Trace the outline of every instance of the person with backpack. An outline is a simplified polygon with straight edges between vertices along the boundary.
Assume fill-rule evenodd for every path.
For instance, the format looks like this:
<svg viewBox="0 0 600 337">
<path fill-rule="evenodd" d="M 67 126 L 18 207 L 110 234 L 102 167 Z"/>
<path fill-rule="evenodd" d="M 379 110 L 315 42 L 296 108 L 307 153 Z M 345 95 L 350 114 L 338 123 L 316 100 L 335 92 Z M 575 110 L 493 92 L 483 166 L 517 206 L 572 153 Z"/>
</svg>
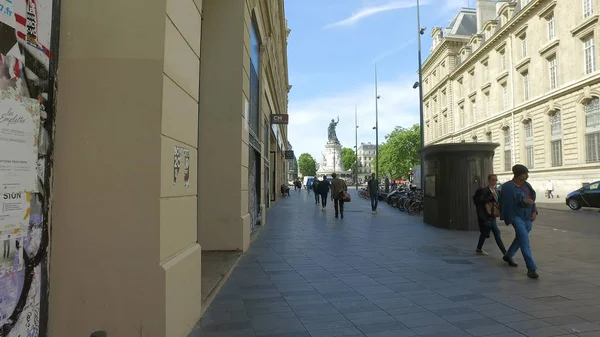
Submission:
<svg viewBox="0 0 600 337">
<path fill-rule="evenodd" d="M 500 216 L 499 201 L 499 195 L 496 186 L 498 179 L 496 174 L 489 174 L 487 178 L 488 185 L 480 188 L 475 192 L 473 199 L 476 209 L 480 234 L 476 250 L 476 254 L 484 256 L 488 256 L 489 254 L 483 250 L 483 245 L 486 239 L 490 237 L 490 233 L 493 233 L 496 243 L 504 256 L 506 253 L 506 249 L 502 240 L 500 231 L 496 219 Z"/>
<path fill-rule="evenodd" d="M 314 193 L 315 199 L 315 204 L 318 204 L 320 195 L 319 192 L 319 182 L 318 177 L 315 177 L 312 183 L 312 185 L 311 187 Z"/>
</svg>

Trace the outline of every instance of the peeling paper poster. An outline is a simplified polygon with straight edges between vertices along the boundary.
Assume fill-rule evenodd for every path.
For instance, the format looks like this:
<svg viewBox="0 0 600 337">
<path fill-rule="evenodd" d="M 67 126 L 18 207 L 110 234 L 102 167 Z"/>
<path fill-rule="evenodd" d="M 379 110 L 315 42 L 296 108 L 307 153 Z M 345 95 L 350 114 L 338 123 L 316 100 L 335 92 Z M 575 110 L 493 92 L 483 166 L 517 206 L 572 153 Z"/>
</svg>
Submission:
<svg viewBox="0 0 600 337">
<path fill-rule="evenodd" d="M 175 146 L 174 153 L 174 185 L 176 184 L 181 168 L 181 162 L 183 156 L 184 166 L 183 164 L 184 186 L 189 188 L 190 168 L 190 153 L 188 149 L 181 147 Z"/>
<path fill-rule="evenodd" d="M 38 138 L 39 134 L 41 106 L 37 100 L 19 95 L 13 88 L 0 89 L 0 105 L 2 109 L 0 113 L 0 193 L 38 192 L 37 179 Z"/>
</svg>

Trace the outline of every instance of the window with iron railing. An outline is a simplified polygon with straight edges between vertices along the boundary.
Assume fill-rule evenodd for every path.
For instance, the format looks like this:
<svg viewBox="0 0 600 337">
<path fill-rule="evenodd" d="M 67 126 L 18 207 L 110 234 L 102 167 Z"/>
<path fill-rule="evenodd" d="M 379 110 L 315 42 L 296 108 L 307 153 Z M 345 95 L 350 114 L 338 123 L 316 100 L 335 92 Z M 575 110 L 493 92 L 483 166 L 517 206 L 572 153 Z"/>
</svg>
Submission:
<svg viewBox="0 0 600 337">
<path fill-rule="evenodd" d="M 504 170 L 507 171 L 511 171 L 512 165 L 512 150 L 511 133 L 509 127 L 504 130 Z"/>
<path fill-rule="evenodd" d="M 534 166 L 534 152 L 533 129 L 533 124 L 531 120 L 530 120 L 524 125 L 525 131 L 525 146 L 526 164 L 530 169 L 535 167 Z"/>
<path fill-rule="evenodd" d="M 551 166 L 555 167 L 558 166 L 562 166 L 563 157 L 562 152 L 562 116 L 561 111 L 557 111 L 550 117 L 551 135 L 551 141 L 550 145 L 551 153 Z"/>
</svg>

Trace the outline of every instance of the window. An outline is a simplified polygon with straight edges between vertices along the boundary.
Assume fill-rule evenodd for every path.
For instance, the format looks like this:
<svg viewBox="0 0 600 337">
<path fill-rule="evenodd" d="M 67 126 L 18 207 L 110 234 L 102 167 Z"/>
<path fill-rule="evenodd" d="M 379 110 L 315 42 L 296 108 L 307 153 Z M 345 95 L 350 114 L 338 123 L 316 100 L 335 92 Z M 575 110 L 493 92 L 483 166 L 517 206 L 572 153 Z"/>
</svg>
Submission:
<svg viewBox="0 0 600 337">
<path fill-rule="evenodd" d="M 486 106 L 485 107 L 486 116 L 490 116 L 492 113 L 490 94 L 488 93 L 486 94 L 485 95 L 485 102 Z"/>
<path fill-rule="evenodd" d="M 484 68 L 484 83 L 488 83 L 490 81 L 489 67 L 487 62 L 485 62 L 482 64 Z"/>
<path fill-rule="evenodd" d="M 586 128 L 586 140 L 587 162 L 600 162 L 600 99 L 596 97 L 587 102 L 584 107 L 585 108 Z"/>
<path fill-rule="evenodd" d="M 507 69 L 507 62 L 505 50 L 503 50 L 499 52 L 500 54 L 500 62 L 501 70 L 504 71 Z"/>
<path fill-rule="evenodd" d="M 548 60 L 549 68 L 550 89 L 556 89 L 558 86 L 558 80 L 557 65 L 557 61 L 555 56 L 554 56 Z"/>
<path fill-rule="evenodd" d="M 548 40 L 550 41 L 555 39 L 555 18 L 554 13 L 551 13 L 550 15 L 546 17 L 547 28 L 547 32 Z"/>
<path fill-rule="evenodd" d="M 446 75 L 446 63 L 445 61 L 441 63 L 441 74 L 439 75 L 443 76 Z"/>
<path fill-rule="evenodd" d="M 425 106 L 425 115 L 428 119 L 430 115 L 429 103 L 426 103 Z"/>
<path fill-rule="evenodd" d="M 445 115 L 443 116 L 442 129 L 442 135 L 443 135 L 447 134 L 448 130 L 448 120 L 447 115 Z"/>
<path fill-rule="evenodd" d="M 438 106 L 437 97 L 434 97 L 433 100 L 433 114 L 435 115 L 438 111 Z"/>
<path fill-rule="evenodd" d="M 525 131 L 525 146 L 526 164 L 530 169 L 535 167 L 534 166 L 534 151 L 533 144 L 534 146 L 533 137 L 533 128 L 532 121 L 530 120 L 524 125 Z"/>
<path fill-rule="evenodd" d="M 551 142 L 550 146 L 551 152 L 551 166 L 555 167 L 558 166 L 562 166 L 562 126 L 561 113 L 562 112 L 558 111 L 554 113 L 554 115 L 550 116 L 551 136 Z"/>
<path fill-rule="evenodd" d="M 526 58 L 528 55 L 527 41 L 527 37 L 526 34 L 524 34 L 520 37 L 521 43 L 521 56 L 522 58 Z"/>
<path fill-rule="evenodd" d="M 505 84 L 502 85 L 503 104 L 503 109 L 506 110 L 509 108 L 508 90 L 507 85 Z"/>
<path fill-rule="evenodd" d="M 457 94 L 460 99 L 463 95 L 463 82 L 462 78 L 458 80 L 457 81 Z"/>
<path fill-rule="evenodd" d="M 584 58 L 585 74 L 587 75 L 595 72 L 595 47 L 593 34 L 583 40 L 584 50 Z"/>
<path fill-rule="evenodd" d="M 487 142 L 491 142 L 493 141 L 492 137 L 492 133 L 491 132 L 487 132 L 486 135 L 486 140 Z"/>
<path fill-rule="evenodd" d="M 255 138 L 259 133 L 260 116 L 259 109 L 259 76 L 258 78 L 260 59 L 260 47 L 258 38 L 256 25 L 254 21 L 250 30 L 250 93 L 249 102 L 250 100 L 250 119 L 249 124 L 251 132 Z"/>
<path fill-rule="evenodd" d="M 511 171 L 512 167 L 512 162 L 511 158 L 512 154 L 511 149 L 511 135 L 510 130 L 511 129 L 507 128 L 504 131 L 504 170 L 507 171 Z"/>
<path fill-rule="evenodd" d="M 465 117 L 464 106 L 460 106 L 459 109 L 459 127 L 461 128 L 465 126 Z"/>
<path fill-rule="evenodd" d="M 448 107 L 447 106 L 447 93 L 445 89 L 441 91 L 441 100 L 442 108 Z"/>
<path fill-rule="evenodd" d="M 530 92 L 530 87 L 529 76 L 528 72 L 526 72 L 522 74 L 523 88 L 523 100 L 525 101 L 529 100 Z"/>
<path fill-rule="evenodd" d="M 591 16 L 594 12 L 593 4 L 593 0 L 583 0 L 583 17 L 586 18 Z"/>
<path fill-rule="evenodd" d="M 470 92 L 474 91 L 476 87 L 476 80 L 474 71 L 470 71 L 472 72 L 469 72 L 470 80 Z"/>
<path fill-rule="evenodd" d="M 472 123 L 476 123 L 477 121 L 477 109 L 476 102 L 474 99 L 472 102 L 471 100 L 472 114 Z"/>
</svg>

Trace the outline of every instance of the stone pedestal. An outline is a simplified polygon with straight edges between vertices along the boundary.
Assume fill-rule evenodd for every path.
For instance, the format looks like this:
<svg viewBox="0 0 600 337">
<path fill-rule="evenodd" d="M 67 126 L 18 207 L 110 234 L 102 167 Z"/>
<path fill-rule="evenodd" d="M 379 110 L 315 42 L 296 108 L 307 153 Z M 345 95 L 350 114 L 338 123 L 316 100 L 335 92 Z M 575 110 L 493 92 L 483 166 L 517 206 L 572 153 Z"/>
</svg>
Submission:
<svg viewBox="0 0 600 337">
<path fill-rule="evenodd" d="M 330 142 L 325 145 L 325 149 L 322 153 L 323 155 L 317 175 L 320 176 L 324 175 L 331 176 L 332 173 L 336 173 L 342 177 L 351 177 L 352 175 L 350 171 L 345 171 L 343 163 L 341 150 L 343 146 L 339 143 Z"/>
</svg>

